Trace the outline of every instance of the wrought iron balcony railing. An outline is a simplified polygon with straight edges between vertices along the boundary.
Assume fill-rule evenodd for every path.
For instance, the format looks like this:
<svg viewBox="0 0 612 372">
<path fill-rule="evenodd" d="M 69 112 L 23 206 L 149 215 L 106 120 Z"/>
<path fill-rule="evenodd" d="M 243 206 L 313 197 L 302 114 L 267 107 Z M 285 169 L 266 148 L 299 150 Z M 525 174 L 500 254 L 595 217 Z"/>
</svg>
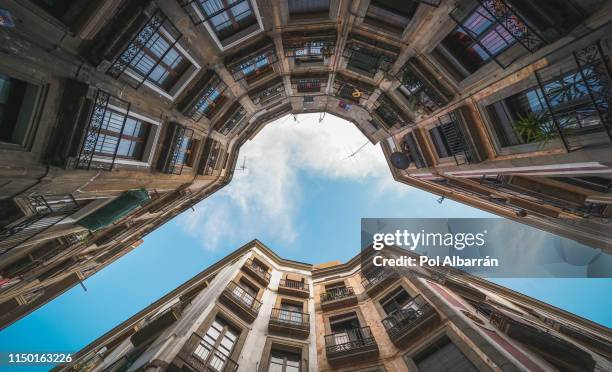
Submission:
<svg viewBox="0 0 612 372">
<path fill-rule="evenodd" d="M 284 85 L 281 81 L 270 86 L 264 89 L 259 90 L 248 95 L 252 99 L 254 104 L 265 106 L 269 104 L 279 100 L 286 96 L 285 91 Z"/>
<path fill-rule="evenodd" d="M 220 142 L 215 140 L 211 138 L 208 138 L 205 143 L 203 152 L 202 153 L 202 157 L 199 163 L 198 173 L 202 175 L 210 176 L 218 169 L 220 162 L 221 155 L 220 155 L 222 147 Z"/>
<path fill-rule="evenodd" d="M 479 46 L 480 51 L 487 54 L 489 58 L 493 60 L 504 69 L 517 59 L 517 57 L 512 57 L 504 59 L 500 58 L 503 52 L 509 49 L 509 47 L 515 43 L 519 44 L 531 54 L 545 45 L 544 39 L 522 19 L 521 15 L 517 13 L 507 4 L 506 0 L 471 0 L 472 7 L 461 6 L 454 9 L 449 13 L 450 17 L 462 31 L 466 35 L 475 43 Z M 496 39 L 490 37 L 485 39 L 480 31 L 471 25 L 465 24 L 465 20 L 470 18 L 473 14 L 477 14 L 481 17 L 495 23 L 499 29 L 498 33 L 503 33 L 506 46 L 502 48 L 498 45 L 489 45 Z M 514 40 L 511 43 L 509 39 Z"/>
<path fill-rule="evenodd" d="M 279 286 L 289 288 L 306 291 L 309 291 L 309 284 L 302 281 L 292 280 L 281 279 L 279 283 Z"/>
<path fill-rule="evenodd" d="M 375 339 L 372 334 L 370 327 L 363 327 L 361 328 L 355 328 L 327 335 L 325 335 L 325 342 L 326 352 L 328 356 L 334 356 L 340 354 L 350 354 L 357 353 L 362 350 L 367 350 L 378 347 Z"/>
<path fill-rule="evenodd" d="M 323 293 L 321 293 L 320 298 L 321 302 L 328 302 L 350 297 L 355 296 L 354 291 L 352 287 L 340 287 L 338 288 L 331 289 Z"/>
<path fill-rule="evenodd" d="M 454 159 L 457 165 L 475 162 L 476 158 L 473 153 L 472 149 L 467 139 L 468 136 L 463 127 L 457 114 L 453 111 L 450 111 L 447 115 L 439 117 L 439 125 L 442 134 L 448 147 L 450 154 Z"/>
<path fill-rule="evenodd" d="M 224 291 L 229 294 L 232 298 L 243 306 L 256 313 L 258 312 L 262 303 L 246 290 L 239 284 L 234 282 L 230 282 Z"/>
<path fill-rule="evenodd" d="M 79 209 L 79 205 L 72 195 L 39 196 L 29 196 L 26 201 L 33 214 L 26 217 L 15 225 L 4 228 L 0 231 L 0 255 L 8 252 L 52 227 L 74 212 Z"/>
<path fill-rule="evenodd" d="M 253 259 L 250 259 L 245 262 L 245 266 L 249 268 L 251 271 L 255 273 L 266 281 L 269 282 L 271 275 L 268 271 L 268 270 L 256 263 Z"/>
<path fill-rule="evenodd" d="M 88 122 L 88 127 L 83 140 L 76 162 L 75 167 L 79 169 L 89 169 L 93 168 L 107 170 L 112 170 L 116 159 L 121 137 L 124 131 L 126 122 L 130 111 L 130 103 L 101 90 L 97 90 Z M 109 136 L 102 134 L 102 131 L 110 128 L 119 136 Z M 112 115 L 111 107 L 119 113 Z"/>
<path fill-rule="evenodd" d="M 144 82 L 174 48 L 177 43 L 181 39 L 182 35 L 164 14 L 158 9 L 149 19 L 129 43 L 121 53 L 112 63 L 107 72 L 110 76 L 117 78 L 125 73 L 129 78 L 130 85 L 136 89 L 141 86 Z M 152 49 L 156 53 L 147 53 L 143 49 Z M 129 68 L 129 74 L 124 72 Z M 146 54 L 147 58 L 142 57 Z"/>
<path fill-rule="evenodd" d="M 396 341 L 416 328 L 426 317 L 435 314 L 435 312 L 429 303 L 425 301 L 422 297 L 417 296 L 401 309 L 394 312 L 384 319 L 383 319 L 382 323 L 390 337 L 394 341 Z"/>
<path fill-rule="evenodd" d="M 400 127 L 404 127 L 410 125 L 400 114 L 401 111 L 395 103 L 387 96 L 383 94 L 379 98 L 376 103 L 374 111 L 375 116 L 379 118 L 385 128 L 389 129 L 395 126 Z"/>
<path fill-rule="evenodd" d="M 229 62 L 226 66 L 236 81 L 253 78 L 261 75 L 272 68 L 272 67 L 278 60 L 273 43 L 269 45 L 266 45 L 246 55 L 238 57 Z"/>
<path fill-rule="evenodd" d="M 606 56 L 599 41 L 573 53 L 575 64 L 568 68 L 556 68 L 552 66 L 548 70 L 544 68 L 535 72 L 539 89 L 535 92 L 541 100 L 540 104 L 544 110 L 543 119 L 552 122 L 554 128 L 568 153 L 592 144 L 612 143 L 612 121 L 610 117 L 610 98 L 612 94 L 612 76 Z M 590 133 L 602 133 L 593 142 L 585 141 L 583 135 Z M 551 73 L 556 75 L 547 78 Z"/>
<path fill-rule="evenodd" d="M 383 283 L 387 280 L 399 276 L 394 270 L 390 269 L 380 269 L 373 273 L 369 273 L 362 278 L 361 282 L 363 287 L 367 291 Z"/>
<path fill-rule="evenodd" d="M 408 99 L 409 105 L 412 109 L 425 114 L 430 114 L 448 103 L 451 96 L 447 89 L 442 86 L 415 58 L 411 58 L 402 68 L 398 74 L 397 78 L 402 82 L 402 87 L 398 90 Z"/>
<path fill-rule="evenodd" d="M 175 123 L 171 123 L 173 124 L 168 128 L 169 132 L 165 140 L 162 151 L 165 156 L 165 160 L 161 170 L 162 172 L 170 174 L 180 175 L 186 162 L 189 157 L 192 150 L 191 149 L 192 139 L 194 131 L 191 129 Z"/>
<path fill-rule="evenodd" d="M 197 96 L 192 99 L 186 106 L 181 109 L 185 115 L 191 118 L 195 121 L 199 121 L 204 117 L 211 118 L 218 108 L 222 106 L 226 99 L 223 94 L 227 86 L 219 77 L 216 73 L 210 72 L 204 79 L 200 85 L 193 89 L 198 91 Z"/>
<path fill-rule="evenodd" d="M 336 95 L 341 98 L 349 100 L 356 103 L 359 103 L 360 99 L 367 100 L 375 89 L 373 86 L 357 80 L 337 74 L 334 82 L 334 90 Z"/>
<path fill-rule="evenodd" d="M 280 308 L 273 308 L 271 313 L 270 322 L 286 327 L 298 328 L 303 329 L 307 329 L 310 327 L 310 323 L 309 314 L 305 313 L 292 311 Z"/>
<path fill-rule="evenodd" d="M 192 369 L 199 372 L 235 372 L 239 367 L 238 363 L 230 358 L 225 350 L 217 348 L 194 332 L 179 353 L 178 357 Z"/>
<path fill-rule="evenodd" d="M 372 77 L 379 71 L 388 71 L 396 60 L 399 54 L 399 48 L 389 44 L 371 39 L 363 35 L 357 34 L 351 34 L 344 50 L 343 57 L 347 59 L 349 68 L 353 68 Z"/>
<path fill-rule="evenodd" d="M 222 135 L 227 135 L 239 127 L 242 123 L 246 116 L 246 111 L 243 106 L 238 103 L 236 103 L 229 108 L 227 113 L 220 121 L 221 125 L 218 130 Z"/>
<path fill-rule="evenodd" d="M 326 57 L 333 54 L 335 48 L 337 35 L 335 29 L 330 30 L 325 30 L 302 32 L 288 32 L 283 34 L 283 46 L 286 57 L 291 58 L 314 57 Z"/>
</svg>

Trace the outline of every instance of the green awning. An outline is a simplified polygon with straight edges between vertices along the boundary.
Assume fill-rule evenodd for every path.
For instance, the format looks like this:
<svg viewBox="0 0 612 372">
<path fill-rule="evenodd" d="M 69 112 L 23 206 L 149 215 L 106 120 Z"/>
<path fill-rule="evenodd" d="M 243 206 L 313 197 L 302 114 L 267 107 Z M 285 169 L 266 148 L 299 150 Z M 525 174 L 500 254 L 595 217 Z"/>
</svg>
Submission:
<svg viewBox="0 0 612 372">
<path fill-rule="evenodd" d="M 132 190 L 125 192 L 114 200 L 104 206 L 98 210 L 80 220 L 78 224 L 86 228 L 91 231 L 96 231 L 106 227 L 114 222 L 119 220 L 127 215 L 132 211 L 149 200 L 149 196 L 147 190 Z"/>
</svg>

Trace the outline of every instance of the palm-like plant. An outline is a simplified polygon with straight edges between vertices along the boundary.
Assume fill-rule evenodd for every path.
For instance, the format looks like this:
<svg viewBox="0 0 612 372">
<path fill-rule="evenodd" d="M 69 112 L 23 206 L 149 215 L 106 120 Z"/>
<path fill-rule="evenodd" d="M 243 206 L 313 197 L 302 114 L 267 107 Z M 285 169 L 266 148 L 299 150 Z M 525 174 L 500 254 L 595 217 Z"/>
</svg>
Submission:
<svg viewBox="0 0 612 372">
<path fill-rule="evenodd" d="M 519 115 L 519 119 L 513 123 L 513 130 L 527 143 L 538 142 L 541 148 L 557 136 L 551 121 L 543 115 L 531 112 L 525 116 Z"/>
</svg>

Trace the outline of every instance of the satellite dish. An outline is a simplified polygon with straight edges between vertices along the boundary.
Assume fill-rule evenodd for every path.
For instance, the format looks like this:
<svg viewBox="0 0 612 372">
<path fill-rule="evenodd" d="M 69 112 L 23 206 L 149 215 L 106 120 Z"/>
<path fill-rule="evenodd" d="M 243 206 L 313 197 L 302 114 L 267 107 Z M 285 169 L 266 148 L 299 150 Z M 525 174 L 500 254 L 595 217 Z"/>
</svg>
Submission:
<svg viewBox="0 0 612 372">
<path fill-rule="evenodd" d="M 401 152 L 394 152 L 390 155 L 390 159 L 393 166 L 399 169 L 406 169 L 410 166 L 411 162 L 409 158 L 405 153 Z"/>
</svg>

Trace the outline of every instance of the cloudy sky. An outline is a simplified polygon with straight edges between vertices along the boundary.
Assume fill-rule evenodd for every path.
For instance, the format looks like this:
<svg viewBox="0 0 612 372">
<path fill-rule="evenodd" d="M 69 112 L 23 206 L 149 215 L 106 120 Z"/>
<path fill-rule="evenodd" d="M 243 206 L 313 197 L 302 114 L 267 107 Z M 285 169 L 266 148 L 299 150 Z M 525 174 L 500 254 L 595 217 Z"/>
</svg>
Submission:
<svg viewBox="0 0 612 372">
<path fill-rule="evenodd" d="M 380 147 L 369 144 L 359 130 L 344 120 L 328 115 L 320 123 L 317 114 L 282 118 L 264 128 L 253 141 L 247 142 L 240 151 L 239 166 L 245 163 L 245 169 L 236 171 L 233 181 L 220 191 L 150 234 L 138 248 L 84 282 L 86 292 L 78 285 L 50 303 L 0 333 L 0 352 L 10 347 L 10 351 L 52 351 L 75 352 L 107 331 L 238 247 L 256 237 L 283 257 L 311 263 L 319 263 L 335 260 L 346 261 L 358 253 L 360 245 L 360 221 L 362 217 L 414 218 L 437 217 L 489 217 L 487 213 L 447 200 L 440 204 L 436 201 L 438 197 L 393 181 Z M 612 326 L 612 281 L 587 279 L 501 279 L 497 282 L 608 326 Z"/>
</svg>

